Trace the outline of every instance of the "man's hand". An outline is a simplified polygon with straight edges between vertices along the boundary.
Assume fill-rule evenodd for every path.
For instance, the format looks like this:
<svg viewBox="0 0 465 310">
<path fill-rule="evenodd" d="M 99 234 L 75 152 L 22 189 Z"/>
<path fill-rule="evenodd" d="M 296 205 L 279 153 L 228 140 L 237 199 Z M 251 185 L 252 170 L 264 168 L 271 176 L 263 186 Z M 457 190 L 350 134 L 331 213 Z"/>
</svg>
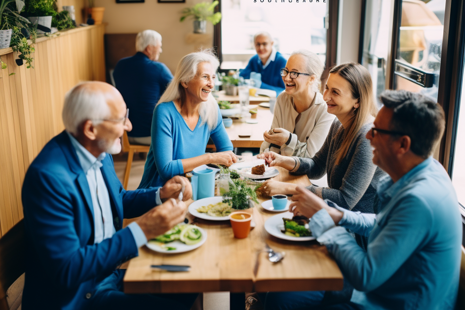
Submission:
<svg viewBox="0 0 465 310">
<path fill-rule="evenodd" d="M 181 200 L 186 201 L 192 197 L 192 188 L 190 183 L 187 178 L 180 176 L 175 176 L 165 183 L 165 184 L 160 190 L 160 198 L 164 201 L 169 198 L 177 199 L 178 198 L 184 184 L 183 200 Z"/>
<path fill-rule="evenodd" d="M 182 222 L 185 218 L 187 207 L 184 202 L 180 201 L 171 198 L 161 205 L 153 208 L 149 211 L 143 215 L 136 221 L 144 233 L 148 241 L 158 236 L 163 234 L 168 231 L 176 225 Z"/>
<path fill-rule="evenodd" d="M 283 145 L 288 141 L 290 134 L 291 133 L 287 130 L 282 128 L 276 128 L 271 130 L 273 133 L 271 135 L 269 131 L 266 131 L 263 136 L 266 142 L 277 145 L 281 147 Z"/>
<path fill-rule="evenodd" d="M 328 206 L 322 199 L 313 193 L 302 186 L 298 186 L 296 189 L 296 193 L 291 198 L 292 202 L 289 208 L 295 215 L 299 214 L 309 218 L 313 217 L 313 215 L 322 209 L 326 209 L 336 225 L 337 225 L 343 216 L 343 212 L 336 209 Z"/>
</svg>

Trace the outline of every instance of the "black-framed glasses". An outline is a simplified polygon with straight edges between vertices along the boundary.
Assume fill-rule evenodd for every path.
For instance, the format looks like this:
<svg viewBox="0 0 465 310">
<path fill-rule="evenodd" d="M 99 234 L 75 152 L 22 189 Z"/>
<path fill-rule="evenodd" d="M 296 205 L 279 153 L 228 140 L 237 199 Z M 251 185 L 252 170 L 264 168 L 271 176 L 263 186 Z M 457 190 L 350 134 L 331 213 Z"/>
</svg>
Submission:
<svg viewBox="0 0 465 310">
<path fill-rule="evenodd" d="M 129 109 L 126 109 L 126 113 L 124 117 L 119 119 L 94 119 L 92 120 L 101 121 L 107 121 L 117 123 L 123 123 L 121 124 L 126 125 L 127 120 L 129 115 Z"/>
<path fill-rule="evenodd" d="M 375 132 L 383 134 L 393 135 L 397 135 L 401 136 L 406 135 L 405 133 L 394 131 L 387 130 L 376 128 L 377 127 L 372 127 L 371 130 L 371 134 L 373 139 L 375 136 Z"/>
<path fill-rule="evenodd" d="M 303 75 L 310 76 L 310 74 L 306 73 L 297 72 L 293 71 L 290 72 L 286 69 L 281 69 L 280 73 L 282 77 L 286 77 L 289 73 L 291 79 L 295 79 L 298 78 L 299 75 Z"/>
</svg>

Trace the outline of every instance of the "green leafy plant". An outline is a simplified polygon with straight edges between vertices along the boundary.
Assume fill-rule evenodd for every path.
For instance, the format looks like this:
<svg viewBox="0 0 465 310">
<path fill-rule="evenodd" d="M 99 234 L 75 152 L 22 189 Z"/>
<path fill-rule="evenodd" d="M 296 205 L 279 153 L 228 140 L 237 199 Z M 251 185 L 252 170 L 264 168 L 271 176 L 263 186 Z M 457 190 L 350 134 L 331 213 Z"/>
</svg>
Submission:
<svg viewBox="0 0 465 310">
<path fill-rule="evenodd" d="M 13 51 L 18 53 L 19 62 L 17 59 L 16 61 L 18 65 L 22 65 L 24 60 L 26 62 L 27 68 L 33 68 L 32 61 L 33 63 L 32 53 L 36 52 L 34 46 L 33 48 L 33 43 L 35 43 L 35 39 L 36 33 L 31 33 L 32 44 L 30 44 L 24 35 L 18 27 L 13 27 L 13 31 L 10 46 L 12 47 Z"/>
<path fill-rule="evenodd" d="M 52 22 L 52 27 L 56 27 L 57 29 L 61 31 L 62 30 L 75 28 L 73 21 L 70 16 L 68 11 L 63 11 L 58 13 L 53 17 Z"/>
<path fill-rule="evenodd" d="M 95 0 L 88 0 L 88 6 L 89 8 L 93 8 L 95 5 Z"/>
<path fill-rule="evenodd" d="M 184 21 L 188 17 L 192 16 L 196 20 L 201 21 L 205 21 L 203 20 L 210 21 L 215 26 L 221 19 L 221 13 L 219 12 L 214 13 L 214 8 L 218 5 L 218 1 L 214 1 L 213 3 L 204 2 L 196 4 L 191 8 L 185 8 L 182 12 L 182 17 L 180 18 L 180 22 Z"/>
<path fill-rule="evenodd" d="M 229 192 L 228 192 L 223 195 L 224 201 L 231 205 L 233 209 L 246 209 L 250 208 L 249 199 L 255 202 L 255 203 L 259 203 L 255 192 L 252 188 L 248 186 L 246 181 L 239 179 L 234 179 L 230 184 L 229 188 Z"/>
<path fill-rule="evenodd" d="M 221 174 L 225 174 L 229 173 L 231 179 L 239 179 L 240 177 L 239 173 L 235 170 L 232 170 L 227 167 L 220 165 L 220 172 Z"/>
<path fill-rule="evenodd" d="M 240 79 L 235 75 L 223 75 L 225 74 L 221 75 L 221 82 L 225 85 L 231 85 L 238 86 L 240 81 Z"/>
<path fill-rule="evenodd" d="M 55 6 L 55 1 L 57 0 L 27 0 L 26 2 L 25 11 L 28 16 L 50 16 L 54 17 L 57 13 Z"/>
<path fill-rule="evenodd" d="M 0 57 L 0 61 L 1 69 L 6 69 L 7 67 L 6 63 L 4 63 L 1 59 Z"/>
</svg>

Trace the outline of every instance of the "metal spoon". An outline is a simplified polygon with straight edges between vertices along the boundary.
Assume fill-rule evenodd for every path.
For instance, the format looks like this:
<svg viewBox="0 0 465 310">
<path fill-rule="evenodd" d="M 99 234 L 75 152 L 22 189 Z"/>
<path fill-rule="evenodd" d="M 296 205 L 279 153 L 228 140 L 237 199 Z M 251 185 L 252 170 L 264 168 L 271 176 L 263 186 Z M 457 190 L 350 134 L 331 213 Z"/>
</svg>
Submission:
<svg viewBox="0 0 465 310">
<path fill-rule="evenodd" d="M 267 244 L 265 244 L 266 248 L 266 250 L 264 251 L 268 252 L 268 258 L 270 262 L 277 263 L 284 259 L 285 255 L 285 252 L 276 252 Z"/>
</svg>

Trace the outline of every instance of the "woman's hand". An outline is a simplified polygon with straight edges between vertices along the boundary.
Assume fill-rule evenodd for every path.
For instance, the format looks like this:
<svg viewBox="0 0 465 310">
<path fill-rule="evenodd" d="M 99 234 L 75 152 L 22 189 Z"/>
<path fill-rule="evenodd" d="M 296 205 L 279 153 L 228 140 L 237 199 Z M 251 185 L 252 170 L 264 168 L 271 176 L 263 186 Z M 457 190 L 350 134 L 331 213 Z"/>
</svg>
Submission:
<svg viewBox="0 0 465 310">
<path fill-rule="evenodd" d="M 260 187 L 261 194 L 262 193 L 267 196 L 271 196 L 281 194 L 292 194 L 296 193 L 295 188 L 298 185 L 277 181 L 273 180 L 275 179 L 271 179 L 267 181 Z"/>
<path fill-rule="evenodd" d="M 213 153 L 213 158 L 211 162 L 209 163 L 216 164 L 220 164 L 228 167 L 237 162 L 237 158 L 235 154 L 231 151 L 224 151 L 226 152 Z"/>
<path fill-rule="evenodd" d="M 332 218 L 336 225 L 337 225 L 343 216 L 343 212 L 340 211 L 335 208 L 330 207 L 319 197 L 306 188 L 301 186 L 296 186 L 296 192 L 291 198 L 292 202 L 289 208 L 295 215 L 302 215 L 310 219 L 316 213 L 322 209 L 326 209 Z"/>
<path fill-rule="evenodd" d="M 291 133 L 287 130 L 282 128 L 275 128 L 265 132 L 263 136 L 266 142 L 277 145 L 281 147 L 283 145 L 288 141 L 290 134 Z"/>
<path fill-rule="evenodd" d="M 257 156 L 258 159 L 264 159 L 266 164 L 267 165 L 271 167 L 275 166 L 279 166 L 284 168 L 288 170 L 292 170 L 295 167 L 296 163 L 294 158 L 280 155 L 274 152 L 270 151 L 271 152 L 265 152 Z"/>
</svg>

